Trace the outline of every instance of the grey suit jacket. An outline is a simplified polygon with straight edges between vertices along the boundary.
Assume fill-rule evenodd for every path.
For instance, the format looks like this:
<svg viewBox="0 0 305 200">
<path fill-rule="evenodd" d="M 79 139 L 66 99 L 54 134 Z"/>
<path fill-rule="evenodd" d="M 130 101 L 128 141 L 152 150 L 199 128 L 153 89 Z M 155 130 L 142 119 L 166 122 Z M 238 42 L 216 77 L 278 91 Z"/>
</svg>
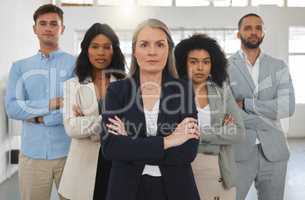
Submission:
<svg viewBox="0 0 305 200">
<path fill-rule="evenodd" d="M 258 138 L 261 143 L 264 154 L 269 161 L 285 161 L 289 159 L 289 152 L 285 136 L 280 123 L 280 119 L 291 116 L 295 110 L 295 100 L 293 86 L 288 67 L 282 60 L 276 59 L 266 54 L 262 54 L 260 61 L 258 88 L 257 92 L 255 92 L 255 85 L 244 61 L 238 52 L 229 58 L 229 68 L 228 70 L 232 92 L 236 100 L 245 100 L 245 108 L 242 113 L 246 130 L 246 140 L 242 143 L 234 146 L 236 162 L 250 159 L 249 155 L 254 148 L 256 137 Z"/>
<path fill-rule="evenodd" d="M 208 99 L 210 108 L 211 116 L 211 128 L 205 130 L 201 133 L 200 144 L 198 150 L 199 153 L 203 153 L 210 154 L 219 155 L 219 162 L 220 172 L 223 179 L 224 187 L 229 188 L 236 186 L 236 165 L 232 148 L 236 143 L 242 142 L 245 138 L 245 130 L 241 114 L 229 87 L 228 84 L 224 84 L 222 88 L 218 87 L 214 82 L 208 82 Z M 235 120 L 235 123 L 227 125 L 224 124 L 224 119 L 227 114 L 231 114 Z"/>
</svg>

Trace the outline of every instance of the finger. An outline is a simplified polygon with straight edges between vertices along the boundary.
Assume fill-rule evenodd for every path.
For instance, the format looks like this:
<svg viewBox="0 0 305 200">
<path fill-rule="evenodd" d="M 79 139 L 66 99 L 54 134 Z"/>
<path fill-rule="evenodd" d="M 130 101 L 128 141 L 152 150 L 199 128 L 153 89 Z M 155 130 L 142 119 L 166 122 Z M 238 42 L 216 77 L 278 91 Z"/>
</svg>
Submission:
<svg viewBox="0 0 305 200">
<path fill-rule="evenodd" d="M 117 127 L 117 131 L 121 131 L 119 132 L 121 133 L 125 132 L 125 128 L 124 125 L 121 124 L 117 121 L 113 119 L 109 119 L 109 120 L 112 124 L 113 125 Z"/>
<path fill-rule="evenodd" d="M 107 124 L 105 125 L 109 128 L 108 129 L 114 130 L 112 131 L 120 132 L 120 128 L 113 124 Z"/>
<path fill-rule="evenodd" d="M 116 126 L 120 126 L 120 123 L 115 119 L 111 118 L 107 119 L 112 123 L 118 125 Z"/>
<path fill-rule="evenodd" d="M 185 118 L 182 122 L 187 123 L 197 123 L 197 120 L 196 119 L 191 117 L 189 117 Z"/>
<path fill-rule="evenodd" d="M 115 119 L 119 122 L 123 124 L 123 122 L 119 117 L 115 116 Z"/>
<path fill-rule="evenodd" d="M 118 133 L 112 130 L 108 129 L 108 132 L 115 135 L 120 135 Z"/>
<path fill-rule="evenodd" d="M 195 134 L 188 134 L 187 136 L 188 140 L 191 139 L 199 139 L 199 136 Z"/>
</svg>

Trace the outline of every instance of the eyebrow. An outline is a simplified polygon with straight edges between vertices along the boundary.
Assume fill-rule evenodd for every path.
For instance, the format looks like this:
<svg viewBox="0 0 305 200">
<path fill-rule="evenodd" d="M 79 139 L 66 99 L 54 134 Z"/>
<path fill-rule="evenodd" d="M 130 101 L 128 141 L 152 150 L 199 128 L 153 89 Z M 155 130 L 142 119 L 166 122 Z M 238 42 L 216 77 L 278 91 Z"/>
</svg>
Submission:
<svg viewBox="0 0 305 200">
<path fill-rule="evenodd" d="M 166 40 L 162 40 L 164 39 L 155 41 L 153 42 L 166 42 Z M 149 40 L 140 40 L 137 42 L 149 42 Z"/>
<path fill-rule="evenodd" d="M 189 59 L 198 60 L 200 60 L 199 58 L 191 57 L 189 57 Z M 202 59 L 202 60 L 206 60 L 211 59 L 210 55 L 209 57 L 206 57 Z"/>
<path fill-rule="evenodd" d="M 112 45 L 112 43 L 108 42 L 102 43 L 102 44 L 95 42 L 91 42 L 91 45 Z"/>
</svg>

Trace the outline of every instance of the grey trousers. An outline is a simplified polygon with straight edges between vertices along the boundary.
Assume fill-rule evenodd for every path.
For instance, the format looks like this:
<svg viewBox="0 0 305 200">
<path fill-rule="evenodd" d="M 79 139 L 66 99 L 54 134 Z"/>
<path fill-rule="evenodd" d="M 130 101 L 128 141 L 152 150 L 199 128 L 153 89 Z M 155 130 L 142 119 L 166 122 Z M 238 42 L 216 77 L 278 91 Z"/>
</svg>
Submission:
<svg viewBox="0 0 305 200">
<path fill-rule="evenodd" d="M 255 187 L 257 191 L 258 200 L 283 200 L 284 196 L 285 182 L 287 166 L 287 161 L 273 162 L 268 161 L 264 155 L 262 150 L 261 145 L 255 145 L 253 153 L 248 161 L 237 162 L 237 170 L 238 178 L 237 189 L 236 200 L 244 200 L 246 197 L 254 180 L 255 183 Z"/>
</svg>

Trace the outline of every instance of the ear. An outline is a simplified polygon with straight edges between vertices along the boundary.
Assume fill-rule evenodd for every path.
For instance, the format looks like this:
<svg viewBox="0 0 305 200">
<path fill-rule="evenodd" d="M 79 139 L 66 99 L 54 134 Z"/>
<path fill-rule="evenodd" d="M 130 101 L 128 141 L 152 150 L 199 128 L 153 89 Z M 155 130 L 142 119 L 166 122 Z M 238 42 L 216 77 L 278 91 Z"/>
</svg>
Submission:
<svg viewBox="0 0 305 200">
<path fill-rule="evenodd" d="M 237 34 L 237 38 L 240 39 L 240 32 L 238 30 Z"/>
<path fill-rule="evenodd" d="M 36 24 L 35 24 L 32 26 L 34 34 L 38 34 L 36 32 Z"/>
<path fill-rule="evenodd" d="M 65 26 L 63 24 L 62 27 L 61 34 L 63 34 L 65 29 Z"/>
</svg>

